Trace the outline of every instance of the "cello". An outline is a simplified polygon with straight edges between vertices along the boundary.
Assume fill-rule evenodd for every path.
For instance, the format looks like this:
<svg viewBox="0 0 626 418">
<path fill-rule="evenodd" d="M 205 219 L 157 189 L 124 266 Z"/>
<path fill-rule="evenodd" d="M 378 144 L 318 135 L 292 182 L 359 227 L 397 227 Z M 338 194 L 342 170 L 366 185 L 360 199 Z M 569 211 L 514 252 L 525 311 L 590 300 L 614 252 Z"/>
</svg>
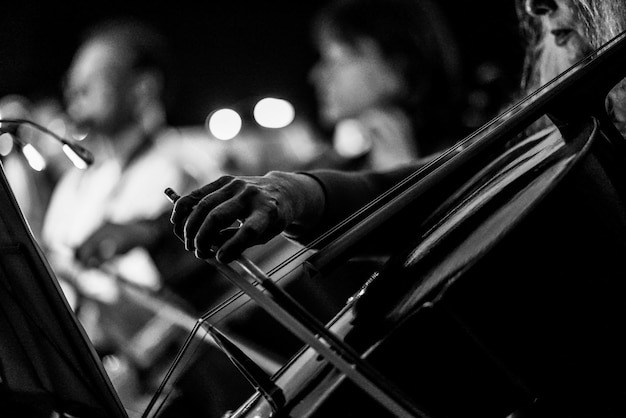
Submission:
<svg viewBox="0 0 626 418">
<path fill-rule="evenodd" d="M 260 291 L 232 267 L 222 267 L 222 272 L 306 344 L 300 352 L 270 378 L 252 373 L 257 392 L 228 417 L 376 415 L 437 417 L 460 416 L 505 417 L 518 411 L 551 416 L 624 416 L 626 412 L 626 388 L 621 378 L 626 368 L 625 347 L 619 334 L 626 312 L 626 304 L 623 300 L 626 240 L 626 189 L 624 173 L 626 154 L 624 139 L 605 112 L 605 99 L 610 90 L 626 75 L 626 34 L 622 34 L 431 162 L 426 164 L 359 214 L 323 237 L 321 248 L 301 267 L 310 275 L 323 274 L 354 254 L 356 247 L 380 229 L 398 227 L 394 222 L 409 213 L 419 219 L 417 230 L 409 231 L 416 239 L 390 256 L 324 328 L 288 295 L 275 288 L 271 279 L 246 259 L 236 261 L 252 281 L 265 289 Z M 547 114 L 555 125 L 510 145 L 531 123 Z M 157 416 L 160 403 L 167 400 L 157 395 L 146 416 Z M 207 332 L 213 317 L 204 316 L 196 332 Z M 185 363 L 185 350 L 178 359 Z"/>
</svg>

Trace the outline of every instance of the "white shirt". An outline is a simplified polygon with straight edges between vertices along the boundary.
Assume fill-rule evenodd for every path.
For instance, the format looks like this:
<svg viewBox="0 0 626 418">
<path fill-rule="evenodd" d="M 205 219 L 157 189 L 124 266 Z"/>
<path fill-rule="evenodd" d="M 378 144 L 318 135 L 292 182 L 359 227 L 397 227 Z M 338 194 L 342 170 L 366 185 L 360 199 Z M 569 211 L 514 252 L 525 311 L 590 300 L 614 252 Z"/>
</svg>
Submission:
<svg viewBox="0 0 626 418">
<path fill-rule="evenodd" d="M 177 131 L 171 130 L 159 136 L 149 148 L 123 168 L 119 159 L 105 153 L 95 156 L 96 162 L 86 170 L 71 169 L 61 178 L 54 191 L 44 221 L 42 236 L 47 255 L 55 272 L 61 276 L 73 276 L 71 281 L 77 281 L 83 291 L 92 292 L 91 296 L 112 301 L 116 298 L 115 288 L 112 278 L 105 279 L 106 274 L 101 270 L 86 270 L 75 261 L 73 251 L 98 228 L 106 222 L 125 223 L 141 219 L 155 218 L 172 205 L 163 193 L 166 187 L 170 187 L 180 193 L 186 193 L 201 185 L 214 180 L 221 174 L 219 156 L 207 137 L 184 137 Z M 160 285 L 160 278 L 156 267 L 145 249 L 139 248 L 112 260 L 103 267 L 141 285 L 155 287 Z"/>
</svg>

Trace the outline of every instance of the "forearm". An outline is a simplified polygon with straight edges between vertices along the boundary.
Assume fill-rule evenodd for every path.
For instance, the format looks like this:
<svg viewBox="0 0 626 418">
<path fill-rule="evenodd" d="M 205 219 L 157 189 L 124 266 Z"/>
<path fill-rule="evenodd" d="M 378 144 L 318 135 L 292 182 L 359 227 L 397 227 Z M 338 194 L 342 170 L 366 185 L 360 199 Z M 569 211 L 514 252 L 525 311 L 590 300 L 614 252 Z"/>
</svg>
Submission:
<svg viewBox="0 0 626 418">
<path fill-rule="evenodd" d="M 285 232 L 287 236 L 300 242 L 308 242 L 325 231 L 329 229 L 360 209 L 403 179 L 418 168 L 412 165 L 384 172 L 350 172 L 334 170 L 315 170 L 302 174 L 310 180 L 315 182 L 322 193 L 323 204 L 321 208 L 319 204 L 315 205 L 316 209 L 315 218 L 311 217 L 307 218 L 307 222 L 290 225 Z"/>
</svg>

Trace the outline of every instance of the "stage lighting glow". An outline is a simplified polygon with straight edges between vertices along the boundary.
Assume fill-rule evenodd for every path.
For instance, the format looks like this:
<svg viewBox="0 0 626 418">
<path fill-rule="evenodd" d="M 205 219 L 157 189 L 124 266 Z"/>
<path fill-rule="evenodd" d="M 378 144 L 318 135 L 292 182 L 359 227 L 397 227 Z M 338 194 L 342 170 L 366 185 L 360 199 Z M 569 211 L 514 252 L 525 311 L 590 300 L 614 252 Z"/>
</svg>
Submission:
<svg viewBox="0 0 626 418">
<path fill-rule="evenodd" d="M 45 160 L 41 154 L 30 144 L 24 144 L 22 148 L 23 154 L 31 167 L 36 171 L 42 171 L 46 166 Z"/>
<path fill-rule="evenodd" d="M 78 155 L 68 144 L 63 144 L 62 149 L 65 154 L 70 160 L 74 165 L 76 167 L 80 169 L 85 169 L 89 166 L 88 165 L 85 160 Z"/>
<path fill-rule="evenodd" d="M 13 150 L 14 142 L 12 136 L 8 133 L 3 133 L 5 134 L 0 134 L 0 156 L 7 156 Z"/>
<path fill-rule="evenodd" d="M 67 128 L 67 126 L 65 122 L 62 118 L 58 117 L 56 117 L 49 121 L 46 126 L 48 129 L 58 134 L 59 136 L 64 137 L 68 135 Z M 81 140 L 85 138 L 84 137 L 79 139 Z M 75 138 L 73 139 L 77 139 L 79 138 Z"/>
<path fill-rule="evenodd" d="M 229 140 L 235 137 L 240 131 L 242 127 L 242 118 L 237 112 L 231 109 L 224 108 L 216 111 L 211 114 L 208 119 L 207 127 L 210 133 L 216 138 L 222 140 Z"/>
<path fill-rule="evenodd" d="M 260 126 L 268 128 L 282 128 L 289 125 L 294 120 L 295 112 L 293 105 L 289 102 L 287 100 L 274 98 L 265 98 L 258 101 L 253 110 L 253 114 L 256 121 Z"/>
</svg>

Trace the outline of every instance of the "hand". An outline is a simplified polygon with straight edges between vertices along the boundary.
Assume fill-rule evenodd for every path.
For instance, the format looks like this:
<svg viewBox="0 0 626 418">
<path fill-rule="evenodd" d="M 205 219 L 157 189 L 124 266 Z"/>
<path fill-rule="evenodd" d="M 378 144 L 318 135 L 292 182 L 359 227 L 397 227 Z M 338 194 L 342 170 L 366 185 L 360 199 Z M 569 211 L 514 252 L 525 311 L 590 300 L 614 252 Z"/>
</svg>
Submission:
<svg viewBox="0 0 626 418">
<path fill-rule="evenodd" d="M 98 267 L 103 263 L 119 255 L 124 254 L 136 247 L 146 247 L 152 243 L 156 231 L 152 231 L 150 223 L 138 221 L 139 222 L 124 224 L 106 223 L 99 228 L 78 247 L 75 251 L 75 258 L 86 267 Z"/>
<path fill-rule="evenodd" d="M 279 234 L 291 224 L 312 225 L 322 212 L 324 203 L 323 190 L 317 181 L 307 175 L 274 171 L 262 176 L 247 176 L 243 177 L 224 176 L 214 182 L 204 186 L 177 200 L 172 213 L 171 221 L 174 225 L 174 232 L 185 244 L 187 251 L 194 251 L 197 258 L 206 258 L 216 251 L 218 260 L 225 263 L 231 262 L 246 249 L 255 245 L 262 244 Z M 227 235 L 223 235 L 222 231 L 239 221 L 244 221 L 240 227 Z"/>
</svg>

